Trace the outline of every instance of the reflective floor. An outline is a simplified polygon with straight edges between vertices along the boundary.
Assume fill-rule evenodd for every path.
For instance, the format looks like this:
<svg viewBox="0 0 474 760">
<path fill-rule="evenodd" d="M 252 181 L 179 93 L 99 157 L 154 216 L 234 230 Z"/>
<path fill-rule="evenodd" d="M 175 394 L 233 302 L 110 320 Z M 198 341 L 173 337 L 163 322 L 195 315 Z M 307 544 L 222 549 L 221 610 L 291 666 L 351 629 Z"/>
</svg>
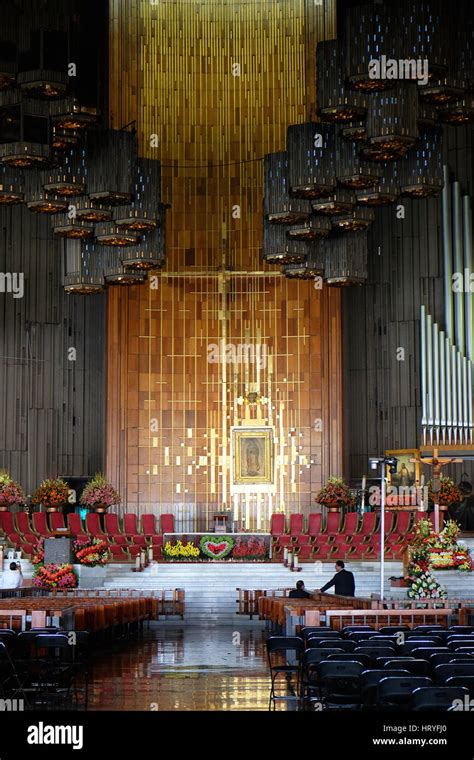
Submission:
<svg viewBox="0 0 474 760">
<path fill-rule="evenodd" d="M 100 656 L 95 662 L 89 694 L 89 710 L 131 710 L 135 711 L 168 710 L 226 711 L 233 710 L 267 710 L 270 684 L 264 645 L 264 635 L 261 628 L 237 630 L 232 626 L 200 627 L 155 627 L 145 630 L 142 639 Z"/>
</svg>

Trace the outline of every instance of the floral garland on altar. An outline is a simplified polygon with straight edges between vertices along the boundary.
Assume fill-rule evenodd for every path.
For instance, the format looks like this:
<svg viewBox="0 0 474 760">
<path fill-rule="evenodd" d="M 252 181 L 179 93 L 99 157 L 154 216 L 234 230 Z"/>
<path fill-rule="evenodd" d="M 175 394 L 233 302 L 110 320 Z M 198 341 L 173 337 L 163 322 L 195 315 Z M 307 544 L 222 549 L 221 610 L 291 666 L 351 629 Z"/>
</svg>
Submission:
<svg viewBox="0 0 474 760">
<path fill-rule="evenodd" d="M 430 599 L 445 598 L 447 594 L 446 588 L 436 580 L 432 574 L 431 570 L 454 569 L 467 572 L 472 571 L 473 567 L 469 549 L 456 541 L 461 530 L 455 521 L 449 520 L 439 534 L 434 531 L 430 520 L 420 520 L 415 527 L 415 536 L 409 549 L 410 555 L 410 561 L 408 572 L 411 584 L 408 590 L 408 596 L 413 599 Z"/>
<path fill-rule="evenodd" d="M 73 550 L 78 563 L 88 567 L 104 566 L 111 560 L 111 553 L 107 541 L 99 538 L 93 538 L 91 539 L 78 539 L 73 544 Z"/>
<path fill-rule="evenodd" d="M 37 565 L 34 572 L 32 581 L 34 586 L 39 588 L 51 590 L 56 588 L 65 589 L 69 589 L 76 588 L 78 584 L 78 577 L 71 564 L 49 564 L 45 565 Z"/>
</svg>

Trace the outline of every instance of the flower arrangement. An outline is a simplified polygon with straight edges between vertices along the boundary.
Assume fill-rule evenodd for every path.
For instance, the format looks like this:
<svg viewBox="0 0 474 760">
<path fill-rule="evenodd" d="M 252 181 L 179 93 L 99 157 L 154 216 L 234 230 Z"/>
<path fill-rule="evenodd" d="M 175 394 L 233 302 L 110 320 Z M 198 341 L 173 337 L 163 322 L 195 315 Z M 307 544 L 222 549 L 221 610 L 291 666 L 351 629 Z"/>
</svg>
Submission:
<svg viewBox="0 0 474 760">
<path fill-rule="evenodd" d="M 44 560 L 44 538 L 41 538 L 36 544 L 34 548 L 34 554 L 32 560 L 32 564 L 35 566 L 42 564 Z"/>
<path fill-rule="evenodd" d="M 49 507 L 57 507 L 61 506 L 67 502 L 69 493 L 69 488 L 65 481 L 60 478 L 53 479 L 44 479 L 33 495 L 32 499 L 32 503 Z"/>
<path fill-rule="evenodd" d="M 233 559 L 252 560 L 261 560 L 267 558 L 267 547 L 264 540 L 253 537 L 249 537 L 248 539 L 237 538 L 231 555 Z"/>
<path fill-rule="evenodd" d="M 76 559 L 78 563 L 89 567 L 104 566 L 111 560 L 111 553 L 107 541 L 99 538 L 93 538 L 91 539 L 78 539 L 73 544 L 73 548 Z"/>
<path fill-rule="evenodd" d="M 15 482 L 7 471 L 0 471 L 0 506 L 10 506 L 16 504 L 23 504 L 25 500 L 25 495 L 20 485 Z"/>
<path fill-rule="evenodd" d="M 76 588 L 78 584 L 78 578 L 71 564 L 49 564 L 47 565 L 40 565 L 36 567 L 33 576 L 33 585 L 36 587 L 50 590 L 53 589 L 63 589 Z"/>
<path fill-rule="evenodd" d="M 167 541 L 163 549 L 163 556 L 167 559 L 179 560 L 180 559 L 195 559 L 199 557 L 200 553 L 199 547 L 196 547 L 193 542 L 189 542 L 183 543 L 180 539 L 174 542 Z"/>
<path fill-rule="evenodd" d="M 102 505 L 107 508 L 111 506 L 120 504 L 120 496 L 111 484 L 110 484 L 102 473 L 96 473 L 87 484 L 81 496 L 80 503 L 85 506 L 93 507 L 97 505 Z"/>
<path fill-rule="evenodd" d="M 343 479 L 338 477 L 329 477 L 325 485 L 318 493 L 315 498 L 316 503 L 330 506 L 335 504 L 348 507 L 353 506 L 356 500 L 352 494 L 349 488 Z"/>
<path fill-rule="evenodd" d="M 462 496 L 460 491 L 452 479 L 446 476 L 440 476 L 440 489 L 437 493 L 432 491 L 432 480 L 429 481 L 427 485 L 428 489 L 428 495 L 431 502 L 447 506 L 455 502 L 462 501 Z"/>
<path fill-rule="evenodd" d="M 222 559 L 228 555 L 232 550 L 234 546 L 234 541 L 230 536 L 224 535 L 204 535 L 200 540 L 200 548 L 203 554 L 212 559 Z"/>
<path fill-rule="evenodd" d="M 468 548 L 458 543 L 457 539 L 460 529 L 455 521 L 449 520 L 442 531 L 438 535 L 433 529 L 430 520 L 421 520 L 416 524 L 413 542 L 410 548 L 410 562 L 408 571 L 411 584 L 407 594 L 411 599 L 432 598 L 443 598 L 447 596 L 446 589 L 434 579 L 431 573 L 432 569 L 458 569 L 462 571 L 472 571 L 472 562 Z"/>
</svg>

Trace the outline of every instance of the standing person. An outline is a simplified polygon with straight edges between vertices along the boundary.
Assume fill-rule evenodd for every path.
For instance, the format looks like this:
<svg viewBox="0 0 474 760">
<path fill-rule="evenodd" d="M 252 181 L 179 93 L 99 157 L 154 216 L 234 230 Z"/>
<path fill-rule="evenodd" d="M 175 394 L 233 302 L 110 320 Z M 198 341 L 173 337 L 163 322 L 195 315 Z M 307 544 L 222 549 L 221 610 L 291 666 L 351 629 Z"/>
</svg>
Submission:
<svg viewBox="0 0 474 760">
<path fill-rule="evenodd" d="M 320 592 L 324 592 L 328 589 L 334 586 L 334 593 L 345 596 L 355 596 L 355 580 L 352 572 L 345 570 L 345 564 L 342 560 L 338 560 L 335 566 L 336 572 L 332 579 L 319 590 Z"/>
<path fill-rule="evenodd" d="M 8 570 L 4 571 L 0 579 L 0 587 L 4 589 L 14 589 L 19 588 L 22 584 L 23 578 L 20 563 L 11 562 Z"/>
<path fill-rule="evenodd" d="M 300 580 L 296 584 L 296 588 L 291 590 L 289 594 L 289 598 L 309 598 L 310 595 L 305 589 L 304 581 Z"/>
</svg>

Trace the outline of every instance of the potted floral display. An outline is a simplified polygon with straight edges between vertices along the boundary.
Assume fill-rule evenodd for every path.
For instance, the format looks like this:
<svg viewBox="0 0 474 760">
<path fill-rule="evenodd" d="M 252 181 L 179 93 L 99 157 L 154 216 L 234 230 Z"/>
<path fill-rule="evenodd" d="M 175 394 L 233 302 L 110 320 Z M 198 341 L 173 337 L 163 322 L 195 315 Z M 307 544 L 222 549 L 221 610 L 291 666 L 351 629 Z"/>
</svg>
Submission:
<svg viewBox="0 0 474 760">
<path fill-rule="evenodd" d="M 342 478 L 338 477 L 329 477 L 324 487 L 318 493 L 315 498 L 316 502 L 326 507 L 330 511 L 337 511 L 342 507 L 349 508 L 355 504 L 355 499 L 348 486 Z"/>
<path fill-rule="evenodd" d="M 0 511 L 8 511 L 9 507 L 16 505 L 22 505 L 25 501 L 25 495 L 21 487 L 13 479 L 7 471 L 0 471 Z"/>
<path fill-rule="evenodd" d="M 91 538 L 89 539 L 78 539 L 73 543 L 73 547 L 75 558 L 78 563 L 88 567 L 104 566 L 111 560 L 111 553 L 107 541 L 99 538 Z"/>
<path fill-rule="evenodd" d="M 81 504 L 90 508 L 99 513 L 105 513 L 110 506 L 116 505 L 120 504 L 120 496 L 111 484 L 110 484 L 102 473 L 97 473 L 87 484 L 82 494 L 80 501 Z"/>
<path fill-rule="evenodd" d="M 427 485 L 428 489 L 428 495 L 431 502 L 444 506 L 448 506 L 452 503 L 462 501 L 463 498 L 459 489 L 452 479 L 446 476 L 441 476 L 439 480 L 440 482 L 440 490 L 436 492 L 432 490 L 432 480 L 429 481 Z"/>
<path fill-rule="evenodd" d="M 69 494 L 69 487 L 63 479 L 58 478 L 48 479 L 43 480 L 39 487 L 33 495 L 32 503 L 36 505 L 41 505 L 45 508 L 46 512 L 51 513 L 59 511 L 67 502 Z"/>
<path fill-rule="evenodd" d="M 56 589 L 69 589 L 76 588 L 78 584 L 78 577 L 71 564 L 48 564 L 46 565 L 38 565 L 35 569 L 33 576 L 33 586 L 40 588 L 49 590 Z"/>
</svg>

